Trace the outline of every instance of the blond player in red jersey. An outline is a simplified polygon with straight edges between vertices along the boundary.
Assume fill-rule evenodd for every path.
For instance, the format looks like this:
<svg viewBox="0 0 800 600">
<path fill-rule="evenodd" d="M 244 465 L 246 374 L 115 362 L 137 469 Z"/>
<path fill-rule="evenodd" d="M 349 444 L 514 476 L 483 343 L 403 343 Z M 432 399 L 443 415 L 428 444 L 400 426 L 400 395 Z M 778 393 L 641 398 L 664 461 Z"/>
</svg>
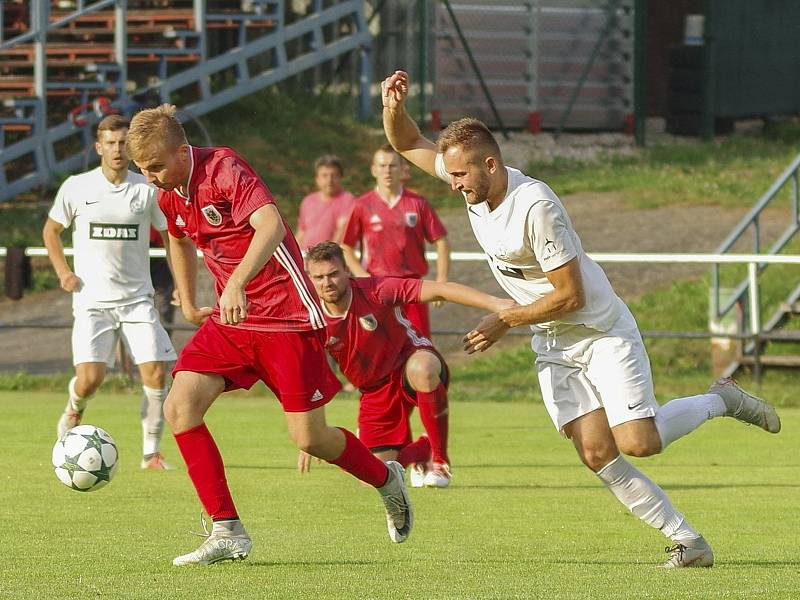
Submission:
<svg viewBox="0 0 800 600">
<path fill-rule="evenodd" d="M 132 119 L 128 140 L 129 154 L 148 181 L 159 188 L 158 202 L 167 219 L 175 276 L 184 316 L 200 328 L 183 349 L 173 371 L 174 381 L 165 404 L 165 414 L 201 503 L 213 521 L 213 529 L 199 549 L 174 559 L 173 565 L 206 564 L 247 557 L 252 543 L 240 520 L 230 492 L 221 455 L 203 419 L 206 412 L 222 392 L 242 388 L 247 389 L 260 379 L 275 393 L 284 410 L 290 435 L 300 449 L 338 466 L 380 491 L 385 507 L 391 541 L 403 542 L 411 531 L 413 515 L 405 485 L 403 468 L 396 462 L 382 463 L 350 431 L 327 426 L 324 407 L 342 387 L 328 366 L 324 350 L 324 321 L 315 291 L 303 270 L 301 253 L 270 192 L 248 163 L 229 148 L 198 148 L 190 146 L 170 104 L 140 112 Z M 196 307 L 196 248 L 200 249 L 215 281 L 218 300 L 216 307 Z"/>
<path fill-rule="evenodd" d="M 358 421 L 358 436 L 370 450 L 384 460 L 395 460 L 404 466 L 427 467 L 411 473 L 412 487 L 446 487 L 451 480 L 450 463 L 447 451 L 448 423 L 448 406 L 447 391 L 449 375 L 446 363 L 430 341 L 414 328 L 401 309 L 404 305 L 445 300 L 494 312 L 513 306 L 513 301 L 494 297 L 457 283 L 393 277 L 353 278 L 346 265 L 341 247 L 332 242 L 324 242 L 309 249 L 306 258 L 307 271 L 321 299 L 326 318 L 328 338 L 327 348 L 346 376 L 361 392 Z M 410 419 L 414 406 L 418 408 L 420 417 L 427 434 L 412 442 Z M 301 472 L 308 470 L 309 457 L 301 453 L 299 464 Z"/>
</svg>

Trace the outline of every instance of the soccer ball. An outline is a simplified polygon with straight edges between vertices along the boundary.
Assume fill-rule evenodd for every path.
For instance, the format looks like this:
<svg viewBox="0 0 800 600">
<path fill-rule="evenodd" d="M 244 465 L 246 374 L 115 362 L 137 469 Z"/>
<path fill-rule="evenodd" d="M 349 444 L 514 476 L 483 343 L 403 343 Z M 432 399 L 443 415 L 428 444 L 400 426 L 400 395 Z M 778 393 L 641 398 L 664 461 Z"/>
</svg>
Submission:
<svg viewBox="0 0 800 600">
<path fill-rule="evenodd" d="M 56 475 L 61 482 L 72 489 L 86 492 L 100 489 L 109 483 L 117 468 L 118 452 L 113 438 L 103 429 L 90 425 L 79 425 L 69 430 L 56 443 L 52 452 L 52 461 Z"/>
</svg>

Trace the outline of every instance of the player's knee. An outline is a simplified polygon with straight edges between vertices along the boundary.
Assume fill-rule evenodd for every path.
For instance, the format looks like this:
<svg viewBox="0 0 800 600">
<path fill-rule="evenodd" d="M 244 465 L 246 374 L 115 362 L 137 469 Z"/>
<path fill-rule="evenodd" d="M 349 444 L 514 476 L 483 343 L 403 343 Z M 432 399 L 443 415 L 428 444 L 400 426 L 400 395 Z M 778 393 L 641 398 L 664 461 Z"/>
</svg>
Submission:
<svg viewBox="0 0 800 600">
<path fill-rule="evenodd" d="M 627 440 L 618 443 L 619 450 L 624 454 L 635 457 L 648 457 L 660 453 L 661 449 L 661 444 L 660 439 L 654 439 L 648 436 L 637 439 Z"/>
<path fill-rule="evenodd" d="M 602 446 L 597 446 L 593 447 L 584 447 L 579 454 L 584 465 L 594 472 L 597 472 L 614 459 L 618 455 L 615 449 Z"/>
<path fill-rule="evenodd" d="M 90 373 L 78 378 L 75 385 L 75 392 L 81 397 L 85 398 L 91 396 L 98 390 L 104 379 L 104 375 L 100 373 Z"/>
<path fill-rule="evenodd" d="M 430 392 L 436 389 L 440 385 L 441 363 L 434 357 L 431 359 L 409 361 L 406 370 L 406 375 L 413 388 L 418 391 L 425 392 Z"/>
</svg>

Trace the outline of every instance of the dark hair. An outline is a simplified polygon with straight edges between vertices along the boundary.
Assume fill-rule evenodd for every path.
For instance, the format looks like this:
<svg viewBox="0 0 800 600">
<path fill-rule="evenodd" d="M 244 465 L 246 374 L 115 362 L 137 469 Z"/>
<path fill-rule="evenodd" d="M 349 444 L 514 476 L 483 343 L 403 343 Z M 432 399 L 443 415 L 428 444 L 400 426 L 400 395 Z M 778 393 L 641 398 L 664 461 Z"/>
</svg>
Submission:
<svg viewBox="0 0 800 600">
<path fill-rule="evenodd" d="M 341 160 L 338 156 L 331 154 L 326 154 L 317 158 L 314 164 L 314 173 L 316 174 L 320 167 L 331 167 L 335 168 L 339 171 L 339 175 L 343 177 L 343 168 Z"/>
<path fill-rule="evenodd" d="M 500 159 L 500 150 L 496 140 L 487 126 L 481 121 L 475 118 L 467 117 L 450 123 L 440 134 L 437 141 L 437 152 L 443 153 L 452 146 L 457 146 L 467 153 L 480 148 Z"/>
<path fill-rule="evenodd" d="M 307 262 L 315 262 L 330 261 L 337 258 L 342 264 L 346 266 L 346 264 L 343 252 L 341 248 L 337 243 L 330 241 L 326 241 L 319 243 L 307 250 L 305 258 Z"/>
<path fill-rule="evenodd" d="M 128 129 L 130 124 L 129 120 L 124 116 L 116 114 L 105 116 L 98 124 L 96 132 L 96 139 L 100 140 L 101 131 L 118 131 L 124 129 Z"/>
</svg>

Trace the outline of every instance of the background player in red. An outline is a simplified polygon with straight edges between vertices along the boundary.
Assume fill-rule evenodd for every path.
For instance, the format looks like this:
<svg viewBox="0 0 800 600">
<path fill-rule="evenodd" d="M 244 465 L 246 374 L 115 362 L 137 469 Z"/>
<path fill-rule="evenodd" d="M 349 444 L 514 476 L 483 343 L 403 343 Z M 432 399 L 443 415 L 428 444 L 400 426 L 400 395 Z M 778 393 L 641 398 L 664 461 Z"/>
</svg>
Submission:
<svg viewBox="0 0 800 600">
<path fill-rule="evenodd" d="M 355 201 L 355 197 L 342 187 L 343 166 L 340 159 L 334 155 L 323 155 L 315 161 L 314 167 L 316 191 L 304 197 L 300 205 L 296 238 L 303 251 L 318 243 L 329 240 L 340 242 L 346 224 Z"/>
<path fill-rule="evenodd" d="M 432 460 L 431 469 L 416 481 L 412 470 L 412 486 L 446 487 L 450 481 L 450 462 L 447 453 L 448 419 L 447 387 L 449 378 L 447 365 L 430 341 L 415 329 L 399 308 L 407 304 L 446 300 L 495 312 L 514 305 L 513 301 L 500 299 L 459 284 L 390 277 L 353 278 L 346 266 L 341 248 L 333 242 L 324 242 L 309 249 L 306 256 L 308 273 L 318 292 L 326 318 L 328 337 L 327 348 L 347 377 L 361 392 L 358 422 L 359 437 L 376 455 L 385 460 L 396 460 L 404 466 L 427 463 L 429 455 Z M 414 406 L 418 407 L 421 420 L 428 435 L 412 442 L 410 419 Z M 309 458 L 301 453 L 299 465 L 301 471 L 308 470 Z"/>
<path fill-rule="evenodd" d="M 185 318 L 201 327 L 183 349 L 173 370 L 174 382 L 165 405 L 165 414 L 203 507 L 214 522 L 208 538 L 196 551 L 175 558 L 174 565 L 203 564 L 247 557 L 252 543 L 242 524 L 229 491 L 221 455 L 203 420 L 206 412 L 222 391 L 250 387 L 259 379 L 271 388 L 283 406 L 290 435 L 300 449 L 337 465 L 380 491 L 383 498 L 391 540 L 402 543 L 410 532 L 413 516 L 404 483 L 404 470 L 397 462 L 380 462 L 351 432 L 326 425 L 324 406 L 341 387 L 328 366 L 324 351 L 324 322 L 316 294 L 304 272 L 299 247 L 276 206 L 270 192 L 248 163 L 229 148 L 191 148 L 170 104 L 135 114 L 128 138 L 130 155 L 150 183 L 159 188 L 159 204 L 167 219 L 176 282 Z M 215 308 L 196 306 L 196 247 L 202 250 L 206 265 L 215 280 L 218 302 Z"/>
<path fill-rule="evenodd" d="M 402 186 L 408 172 L 404 170 L 403 159 L 389 144 L 385 144 L 374 153 L 371 170 L 376 182 L 376 188 L 357 199 L 344 233 L 342 245 L 347 265 L 355 277 L 376 276 L 390 276 L 419 279 L 428 273 L 428 265 L 425 256 L 425 241 L 435 244 L 437 255 L 436 281 L 447 282 L 449 267 L 449 246 L 446 229 L 427 200 Z M 430 338 L 430 322 L 427 304 L 409 304 L 403 309 L 417 331 Z M 354 248 L 361 243 L 361 262 L 355 257 Z"/>
</svg>

